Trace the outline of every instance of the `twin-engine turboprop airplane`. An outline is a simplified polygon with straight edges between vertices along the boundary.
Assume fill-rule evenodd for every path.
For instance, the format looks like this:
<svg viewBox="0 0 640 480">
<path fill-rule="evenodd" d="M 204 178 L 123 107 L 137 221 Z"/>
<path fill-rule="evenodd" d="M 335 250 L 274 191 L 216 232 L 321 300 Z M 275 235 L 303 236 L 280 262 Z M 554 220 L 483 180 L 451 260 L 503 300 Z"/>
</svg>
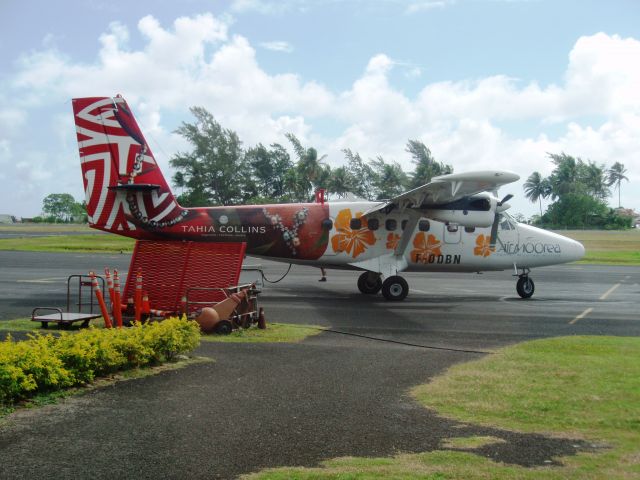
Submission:
<svg viewBox="0 0 640 480">
<path fill-rule="evenodd" d="M 502 171 L 481 171 L 451 174 L 434 178 L 430 183 L 383 202 L 326 202 L 287 204 L 184 208 L 179 205 L 169 188 L 125 100 L 118 96 L 73 99 L 73 105 L 90 226 L 94 228 L 138 239 L 159 240 L 186 240 L 204 242 L 246 242 L 249 255 L 290 263 L 362 271 L 356 284 L 363 294 L 377 294 L 380 290 L 387 300 L 403 300 L 409 292 L 408 283 L 399 273 L 405 271 L 475 272 L 512 269 L 518 278 L 516 288 L 521 298 L 530 298 L 534 292 L 534 283 L 529 274 L 531 268 L 574 261 L 584 256 L 584 247 L 574 240 L 515 221 L 507 214 L 509 195 L 500 200 L 495 195 L 500 186 L 518 181 L 519 175 Z"/>
</svg>

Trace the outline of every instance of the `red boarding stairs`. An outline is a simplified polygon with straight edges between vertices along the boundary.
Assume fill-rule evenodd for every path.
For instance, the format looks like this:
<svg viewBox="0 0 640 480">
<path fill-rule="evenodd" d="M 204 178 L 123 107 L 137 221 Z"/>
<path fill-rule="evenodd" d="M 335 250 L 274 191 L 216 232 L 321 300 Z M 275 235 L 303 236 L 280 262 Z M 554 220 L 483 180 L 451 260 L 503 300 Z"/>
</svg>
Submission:
<svg viewBox="0 0 640 480">
<path fill-rule="evenodd" d="M 189 298 L 189 313 L 193 313 L 199 304 L 223 301 L 226 297 L 224 290 L 237 285 L 246 249 L 246 242 L 224 243 L 213 242 L 205 243 L 186 241 L 151 241 L 137 240 L 135 246 L 128 273 L 123 299 L 123 303 L 129 303 L 135 296 L 137 272 L 141 272 L 143 277 L 143 289 L 148 295 L 150 304 L 154 310 L 160 310 L 176 314 L 183 313 L 187 294 Z"/>
</svg>

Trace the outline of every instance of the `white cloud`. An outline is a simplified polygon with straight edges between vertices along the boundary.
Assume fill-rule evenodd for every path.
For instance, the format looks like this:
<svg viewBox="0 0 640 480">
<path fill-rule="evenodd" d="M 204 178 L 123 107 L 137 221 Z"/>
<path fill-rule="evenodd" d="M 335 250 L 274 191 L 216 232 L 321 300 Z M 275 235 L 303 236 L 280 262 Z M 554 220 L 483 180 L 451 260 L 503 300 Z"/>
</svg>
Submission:
<svg viewBox="0 0 640 480">
<path fill-rule="evenodd" d="M 0 132 L 5 135 L 21 130 L 26 123 L 28 116 L 28 112 L 24 109 L 8 107 L 0 109 Z"/>
<path fill-rule="evenodd" d="M 415 97 L 408 96 L 392 84 L 389 77 L 394 68 L 420 68 L 379 53 L 368 60 L 362 74 L 344 91 L 333 91 L 318 82 L 301 80 L 295 73 L 270 74 L 260 67 L 254 46 L 242 35 L 229 35 L 229 25 L 209 14 L 177 18 L 170 27 L 163 27 L 155 17 L 145 16 L 136 25 L 145 42 L 139 50 L 129 47 L 130 33 L 123 24 L 113 23 L 100 37 L 100 49 L 93 64 L 78 63 L 54 48 L 22 55 L 17 73 L 13 76 L 0 119 L 3 137 L 0 141 L 0 157 L 6 165 L 8 156 L 17 150 L 15 132 L 4 129 L 2 125 L 22 125 L 41 108 L 56 108 L 70 97 L 122 93 L 133 107 L 150 141 L 155 138 L 163 149 L 152 147 L 164 169 L 172 153 L 189 147 L 172 132 L 178 120 L 192 121 L 185 109 L 195 104 L 207 108 L 225 127 L 236 130 L 245 144 L 285 142 L 284 133 L 291 132 L 329 157 L 332 166 L 343 162 L 342 147 L 358 151 L 366 158 L 382 155 L 389 160 L 399 160 L 407 170 L 413 167 L 404 150 L 407 139 L 419 139 L 429 146 L 437 159 L 453 165 L 457 171 L 491 168 L 510 168 L 525 177 L 535 169 L 547 174 L 551 167 L 545 153 L 561 151 L 609 164 L 619 160 L 627 166 L 631 179 L 640 180 L 640 157 L 640 40 L 601 33 L 578 39 L 568 56 L 566 72 L 560 83 L 543 86 L 502 75 L 462 81 L 427 83 Z M 79 183 L 76 164 L 69 164 L 74 138 L 70 132 L 65 142 L 65 129 L 72 131 L 70 114 L 65 122 L 54 120 L 60 157 L 52 159 L 25 142 L 20 148 L 29 162 L 9 167 L 22 181 L 41 186 L 45 179 L 28 170 L 51 171 L 52 160 L 61 175 L 70 175 L 67 184 Z M 319 126 L 318 119 L 344 125 L 341 134 L 329 139 Z M 507 127 L 513 122 L 527 122 L 530 132 L 516 135 Z M 623 195 L 640 207 L 640 195 L 623 188 Z M 521 211 L 535 211 L 535 206 L 522 201 Z M 245 2 L 246 9 L 264 2 Z"/>
<path fill-rule="evenodd" d="M 285 41 L 272 41 L 268 42 L 264 42 L 260 43 L 260 46 L 268 50 L 280 52 L 289 53 L 293 52 L 293 46 Z"/>
</svg>

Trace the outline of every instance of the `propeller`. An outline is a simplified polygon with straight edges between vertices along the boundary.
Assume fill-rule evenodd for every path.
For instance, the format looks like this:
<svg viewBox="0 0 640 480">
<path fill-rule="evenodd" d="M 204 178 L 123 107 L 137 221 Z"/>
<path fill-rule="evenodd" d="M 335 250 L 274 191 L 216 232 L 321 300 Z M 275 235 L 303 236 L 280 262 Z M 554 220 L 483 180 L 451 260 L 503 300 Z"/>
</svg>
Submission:
<svg viewBox="0 0 640 480">
<path fill-rule="evenodd" d="M 498 229 L 500 213 L 510 208 L 510 205 L 506 202 L 512 198 L 513 198 L 513 194 L 507 194 L 504 198 L 496 203 L 494 222 L 493 222 L 491 230 L 490 245 L 491 251 L 495 251 L 495 247 L 497 239 L 497 229 Z"/>
</svg>

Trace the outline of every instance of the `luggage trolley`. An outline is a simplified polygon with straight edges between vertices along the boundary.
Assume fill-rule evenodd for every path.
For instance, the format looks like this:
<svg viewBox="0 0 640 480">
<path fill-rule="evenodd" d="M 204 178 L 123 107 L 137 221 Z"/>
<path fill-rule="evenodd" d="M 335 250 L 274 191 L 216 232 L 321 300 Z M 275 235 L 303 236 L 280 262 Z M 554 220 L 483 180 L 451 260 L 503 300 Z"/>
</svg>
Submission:
<svg viewBox="0 0 640 480">
<path fill-rule="evenodd" d="M 92 288 L 91 277 L 87 275 L 77 275 L 70 275 L 67 280 L 66 310 L 56 307 L 37 307 L 32 310 L 31 321 L 40 322 L 42 328 L 47 328 L 50 322 L 57 323 L 59 328 L 69 328 L 74 322 L 82 322 L 81 327 L 87 327 L 91 320 L 102 317 L 100 312 L 94 312 L 94 307 L 99 307 L 93 295 Z M 105 291 L 105 282 L 104 278 L 100 276 L 95 276 L 101 284 L 102 291 Z M 45 315 L 38 314 L 41 311 L 51 311 L 57 312 Z M 86 287 L 88 287 L 89 296 L 88 301 L 83 293 L 86 291 Z M 77 292 L 72 292 L 75 288 L 77 282 Z M 72 296 L 74 301 L 72 306 Z"/>
</svg>

